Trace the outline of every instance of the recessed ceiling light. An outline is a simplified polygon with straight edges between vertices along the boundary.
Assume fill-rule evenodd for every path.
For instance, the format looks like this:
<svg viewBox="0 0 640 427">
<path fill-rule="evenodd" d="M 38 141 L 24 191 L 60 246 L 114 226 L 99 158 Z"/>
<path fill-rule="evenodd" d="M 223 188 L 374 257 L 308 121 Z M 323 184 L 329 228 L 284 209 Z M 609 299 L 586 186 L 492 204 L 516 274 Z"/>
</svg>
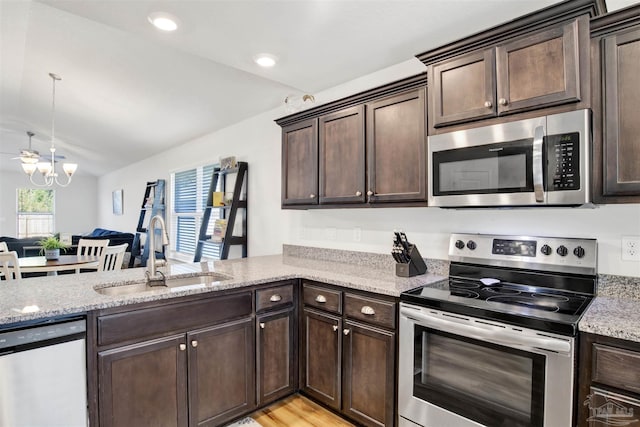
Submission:
<svg viewBox="0 0 640 427">
<path fill-rule="evenodd" d="M 271 54 L 265 53 L 260 53 L 262 54 L 255 55 L 253 59 L 259 66 L 267 68 L 272 67 L 276 64 L 277 60 L 277 57 Z"/>
<path fill-rule="evenodd" d="M 163 31 L 169 32 L 174 31 L 178 28 L 177 19 L 171 15 L 167 13 L 163 12 L 153 12 L 148 17 L 148 21 L 152 24 L 157 28 Z"/>
</svg>

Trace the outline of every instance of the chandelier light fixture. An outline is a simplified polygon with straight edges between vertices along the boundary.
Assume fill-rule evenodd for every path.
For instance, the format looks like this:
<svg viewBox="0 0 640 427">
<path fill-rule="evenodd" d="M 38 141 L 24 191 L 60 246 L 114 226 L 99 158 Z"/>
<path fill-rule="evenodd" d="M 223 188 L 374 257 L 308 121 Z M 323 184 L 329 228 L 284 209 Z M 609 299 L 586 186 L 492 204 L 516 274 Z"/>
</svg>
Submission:
<svg viewBox="0 0 640 427">
<path fill-rule="evenodd" d="M 71 182 L 72 176 L 77 169 L 77 163 L 63 163 L 62 168 L 67 178 L 65 182 L 61 182 L 58 178 L 59 176 L 55 169 L 56 158 L 55 137 L 55 91 L 56 81 L 63 80 L 59 76 L 53 73 L 49 73 L 53 83 L 52 112 L 52 125 L 50 155 L 50 161 L 42 161 L 35 163 L 22 162 L 22 167 L 24 171 L 29 177 L 31 183 L 37 186 L 42 187 L 52 186 L 56 184 L 62 187 L 68 186 Z M 40 172 L 43 178 L 41 182 L 36 182 L 33 177 L 36 170 Z"/>
</svg>

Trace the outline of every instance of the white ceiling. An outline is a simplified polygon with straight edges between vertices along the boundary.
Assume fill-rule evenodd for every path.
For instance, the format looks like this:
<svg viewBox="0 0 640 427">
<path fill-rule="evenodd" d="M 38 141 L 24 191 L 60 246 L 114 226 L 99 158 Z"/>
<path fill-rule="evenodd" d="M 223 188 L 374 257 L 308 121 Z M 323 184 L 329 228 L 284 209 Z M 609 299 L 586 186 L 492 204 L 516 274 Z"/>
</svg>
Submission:
<svg viewBox="0 0 640 427">
<path fill-rule="evenodd" d="M 10 158 L 28 143 L 27 130 L 35 131 L 34 148 L 45 154 L 50 144 L 52 83 L 48 73 L 53 71 L 64 79 L 56 85 L 56 145 L 59 153 L 80 164 L 80 171 L 100 175 L 281 105 L 288 94 L 315 93 L 410 59 L 418 53 L 552 4 L 557 0 L 296 0 L 172 0 L 0 0 L 0 153 L 0 169 L 19 170 L 18 161 Z M 146 22 L 149 12 L 167 11 L 180 19 L 179 31 L 163 34 Z M 273 69 L 262 69 L 252 62 L 253 55 L 268 51 L 280 59 Z M 629 0 L 608 1 L 609 11 L 634 3 Z"/>
</svg>

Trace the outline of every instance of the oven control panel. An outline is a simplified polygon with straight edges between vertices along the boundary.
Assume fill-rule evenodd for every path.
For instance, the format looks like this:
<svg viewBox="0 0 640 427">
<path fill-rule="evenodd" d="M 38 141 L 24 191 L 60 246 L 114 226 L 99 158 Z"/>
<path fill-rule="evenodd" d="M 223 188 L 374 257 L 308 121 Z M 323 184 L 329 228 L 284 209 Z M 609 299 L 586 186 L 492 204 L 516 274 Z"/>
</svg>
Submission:
<svg viewBox="0 0 640 427">
<path fill-rule="evenodd" d="M 597 264 L 597 241 L 593 239 L 517 236 L 471 234 L 452 234 L 450 238 L 449 253 L 449 259 L 453 261 L 509 267 L 537 269 L 583 274 L 596 274 Z"/>
</svg>

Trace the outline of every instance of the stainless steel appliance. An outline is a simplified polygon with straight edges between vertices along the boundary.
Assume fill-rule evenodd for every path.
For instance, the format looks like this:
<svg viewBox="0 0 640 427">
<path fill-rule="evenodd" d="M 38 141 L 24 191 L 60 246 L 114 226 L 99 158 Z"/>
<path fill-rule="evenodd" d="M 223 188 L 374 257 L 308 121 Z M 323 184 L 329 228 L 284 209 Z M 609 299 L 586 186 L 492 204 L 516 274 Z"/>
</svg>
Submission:
<svg viewBox="0 0 640 427">
<path fill-rule="evenodd" d="M 577 324 L 594 295 L 596 283 L 597 243 L 594 239 L 567 239 L 519 236 L 495 236 L 471 234 L 453 234 L 450 240 L 449 257 L 451 261 L 449 280 L 401 294 L 398 409 L 400 426 L 443 427 L 489 426 L 530 427 L 568 427 L 572 425 L 575 403 Z"/>
<path fill-rule="evenodd" d="M 430 136 L 428 140 L 428 170 L 432 172 L 428 193 L 429 206 L 456 207 L 582 205 L 590 202 L 589 176 L 591 129 L 591 112 L 587 109 Z"/>
<path fill-rule="evenodd" d="M 0 330 L 0 426 L 23 427 L 84 427 L 88 426 L 87 415 L 86 354 L 85 345 L 86 323 L 84 319 L 53 320 L 42 324 L 5 329 Z"/>
</svg>

